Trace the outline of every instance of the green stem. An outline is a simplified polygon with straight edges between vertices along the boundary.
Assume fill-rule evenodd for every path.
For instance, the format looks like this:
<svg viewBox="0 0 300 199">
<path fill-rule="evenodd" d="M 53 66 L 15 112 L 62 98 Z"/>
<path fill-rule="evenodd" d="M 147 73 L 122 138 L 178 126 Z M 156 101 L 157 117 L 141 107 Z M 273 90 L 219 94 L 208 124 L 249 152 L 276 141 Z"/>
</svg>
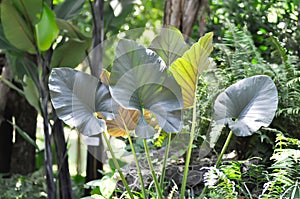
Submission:
<svg viewBox="0 0 300 199">
<path fill-rule="evenodd" d="M 233 133 L 234 132 L 230 131 L 226 140 L 225 144 L 223 146 L 221 153 L 219 155 L 218 159 L 216 163 L 216 168 L 219 168 L 222 158 L 229 145 L 230 142 L 233 135 Z"/>
<path fill-rule="evenodd" d="M 197 100 L 196 99 L 196 94 L 195 97 L 193 107 L 192 123 L 190 137 L 187 154 L 186 157 L 185 165 L 184 174 L 182 181 L 181 192 L 180 199 L 184 199 L 185 197 L 185 193 L 187 180 L 189 168 L 189 164 L 190 162 L 192 149 L 194 138 L 196 122 L 196 104 Z"/>
<path fill-rule="evenodd" d="M 139 180 L 141 184 L 142 193 L 144 198 L 145 199 L 147 199 L 147 195 L 145 189 L 144 183 L 143 180 L 143 176 L 142 176 L 140 167 L 138 161 L 135 150 L 131 137 L 127 129 L 126 127 L 126 129 L 127 133 L 129 142 L 130 144 L 131 149 L 133 154 L 137 169 Z"/>
<path fill-rule="evenodd" d="M 234 132 L 230 131 L 226 140 L 221 151 L 221 152 L 218 157 L 216 164 L 216 168 L 219 168 L 220 164 L 221 164 L 222 158 L 229 145 L 230 142 L 233 135 L 233 133 Z M 199 198 L 201 198 L 199 199 L 203 198 L 208 188 L 209 187 L 205 186 Z"/>
<path fill-rule="evenodd" d="M 170 149 L 171 135 L 171 133 L 168 133 L 168 140 L 167 145 L 165 151 L 164 160 L 163 164 L 161 177 L 160 180 L 160 188 L 163 189 L 164 189 L 164 184 L 163 186 L 166 170 L 166 165 Z"/>
<path fill-rule="evenodd" d="M 109 150 L 112 156 L 112 159 L 114 164 L 118 171 L 122 181 L 131 199 L 134 199 L 134 197 L 130 189 L 121 169 L 117 160 L 114 153 L 107 136 L 106 133 L 108 132 L 104 132 L 103 135 L 103 136 L 105 140 Z"/>
<path fill-rule="evenodd" d="M 149 167 L 150 167 L 150 169 L 155 185 L 158 196 L 159 199 L 163 199 L 162 191 L 161 190 L 157 179 L 156 174 L 153 167 L 149 151 L 148 146 L 146 139 L 143 139 L 144 146 L 147 159 Z"/>
</svg>

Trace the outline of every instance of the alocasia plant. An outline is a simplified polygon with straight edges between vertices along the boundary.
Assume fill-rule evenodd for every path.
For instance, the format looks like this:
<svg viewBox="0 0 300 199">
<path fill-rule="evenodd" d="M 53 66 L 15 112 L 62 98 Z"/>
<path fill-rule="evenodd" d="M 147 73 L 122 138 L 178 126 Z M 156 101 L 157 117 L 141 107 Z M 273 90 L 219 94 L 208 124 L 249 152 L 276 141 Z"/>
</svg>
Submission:
<svg viewBox="0 0 300 199">
<path fill-rule="evenodd" d="M 212 121 L 212 128 L 207 137 L 207 142 L 203 143 L 202 147 L 206 149 L 208 144 L 212 149 L 217 141 L 224 125 L 228 125 L 231 130 L 228 136 L 216 163 L 216 168 L 219 168 L 223 156 L 228 146 L 233 135 L 240 136 L 249 136 L 263 126 L 266 127 L 270 125 L 275 115 L 278 104 L 278 93 L 275 85 L 271 78 L 265 75 L 257 75 L 239 81 L 226 89 L 216 98 L 214 105 L 214 111 Z M 200 198 L 202 199 L 207 189 L 206 185 L 201 194 Z"/>
<path fill-rule="evenodd" d="M 119 41 L 116 51 L 116 57 L 113 64 L 110 79 L 110 88 L 113 98 L 122 106 L 128 109 L 140 111 L 140 117 L 135 132 L 139 137 L 148 138 L 154 135 L 154 128 L 148 124 L 144 117 L 144 109 L 148 110 L 155 114 L 159 125 L 167 132 L 180 132 L 182 125 L 182 113 L 181 113 L 183 105 L 180 88 L 174 78 L 167 73 L 165 63 L 156 53 L 137 44 L 133 41 L 123 39 Z"/>
<path fill-rule="evenodd" d="M 105 131 L 105 121 L 95 117 L 95 113 L 99 112 L 106 118 L 113 119 L 113 112 L 112 114 L 113 102 L 108 87 L 100 82 L 98 79 L 85 73 L 68 68 L 60 68 L 52 70 L 49 80 L 49 87 L 53 106 L 56 110 L 58 116 L 67 124 L 78 129 L 83 134 L 87 136 L 98 134 Z"/>
</svg>

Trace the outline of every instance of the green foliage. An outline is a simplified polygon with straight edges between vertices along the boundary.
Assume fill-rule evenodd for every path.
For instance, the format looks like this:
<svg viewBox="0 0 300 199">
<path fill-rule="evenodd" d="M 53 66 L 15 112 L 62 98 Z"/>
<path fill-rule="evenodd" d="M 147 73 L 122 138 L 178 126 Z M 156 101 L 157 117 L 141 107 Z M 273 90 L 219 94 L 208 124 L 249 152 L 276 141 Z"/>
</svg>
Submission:
<svg viewBox="0 0 300 199">
<path fill-rule="evenodd" d="M 207 197 L 209 198 L 213 198 L 220 199 L 225 197 L 226 199 L 230 199 L 237 198 L 238 193 L 235 186 L 235 182 L 228 177 L 224 172 L 214 167 L 210 167 L 204 176 L 205 184 L 210 189 L 209 193 Z M 231 170 L 234 168 L 230 168 L 231 172 L 231 177 L 237 178 L 241 178 L 240 177 L 239 171 L 235 170 Z M 227 172 L 230 169 L 226 169 Z M 233 174 L 235 175 L 233 177 L 232 173 Z"/>
<path fill-rule="evenodd" d="M 239 28 L 245 27 L 250 32 L 254 39 L 255 46 L 257 46 L 264 57 L 269 61 L 270 50 L 265 39 L 270 35 L 278 37 L 280 41 L 284 41 L 284 46 L 295 55 L 299 50 L 299 46 L 298 44 L 300 33 L 298 26 L 298 11 L 299 1 L 273 0 L 263 0 L 265 1 L 257 0 L 250 1 L 236 0 L 230 0 L 226 1 L 220 0 L 215 1 L 210 1 L 211 9 L 213 11 L 211 17 L 210 29 L 215 30 L 217 36 L 222 40 L 224 32 L 224 27 L 223 25 L 227 20 L 234 24 Z"/>
<path fill-rule="evenodd" d="M 270 172 L 269 176 L 269 180 L 264 186 L 263 195 L 262 193 L 262 198 L 271 198 L 300 198 L 300 187 L 299 183 L 300 177 L 299 173 L 300 165 L 300 141 L 297 139 L 285 137 L 285 136 L 281 134 L 277 134 L 275 150 L 271 158 L 274 162 L 271 167 L 269 167 Z"/>
<path fill-rule="evenodd" d="M 10 178 L 0 178 L 0 199 L 17 199 L 15 198 L 22 199 L 30 198 L 35 199 L 42 198 L 46 199 L 47 197 L 47 193 L 45 192 L 46 188 L 46 184 L 45 182 L 43 169 L 41 169 L 27 176 L 15 175 L 14 175 Z"/>
</svg>

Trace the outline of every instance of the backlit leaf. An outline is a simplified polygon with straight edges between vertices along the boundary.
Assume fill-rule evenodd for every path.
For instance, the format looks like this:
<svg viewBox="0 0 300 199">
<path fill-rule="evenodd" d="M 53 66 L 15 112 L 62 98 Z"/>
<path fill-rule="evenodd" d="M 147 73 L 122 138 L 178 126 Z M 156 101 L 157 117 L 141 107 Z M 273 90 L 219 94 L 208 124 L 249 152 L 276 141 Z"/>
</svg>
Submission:
<svg viewBox="0 0 300 199">
<path fill-rule="evenodd" d="M 212 42 L 213 33 L 209 33 L 198 39 L 200 40 L 196 43 L 179 58 L 173 62 L 169 69 L 180 86 L 181 86 L 184 103 L 184 107 L 187 108 L 193 105 L 195 96 L 196 88 L 199 76 L 210 64 L 209 60 L 209 56 L 213 49 Z"/>
</svg>

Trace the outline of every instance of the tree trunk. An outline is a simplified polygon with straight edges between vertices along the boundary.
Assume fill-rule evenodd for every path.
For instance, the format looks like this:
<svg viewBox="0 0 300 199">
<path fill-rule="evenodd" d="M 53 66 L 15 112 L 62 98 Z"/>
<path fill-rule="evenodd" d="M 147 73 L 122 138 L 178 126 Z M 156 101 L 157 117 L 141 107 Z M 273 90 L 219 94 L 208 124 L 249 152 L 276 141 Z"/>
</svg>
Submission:
<svg viewBox="0 0 300 199">
<path fill-rule="evenodd" d="M 15 122 L 17 126 L 25 132 L 26 132 L 29 137 L 34 141 L 36 140 L 36 130 L 37 116 L 37 112 L 34 107 L 31 106 L 24 97 L 20 96 L 16 91 L 11 91 L 9 98 L 10 103 L 8 105 L 11 109 L 15 118 Z M 11 160 L 11 173 L 19 173 L 24 175 L 32 172 L 36 169 L 35 154 L 36 148 L 30 143 L 26 140 L 15 130 L 15 143 L 13 144 Z"/>
<path fill-rule="evenodd" d="M 0 168 L 0 172 L 7 172 L 25 174 L 32 173 L 35 169 L 35 147 L 27 141 L 22 137 L 15 131 L 15 143 L 12 142 L 13 136 L 13 128 L 9 121 L 11 122 L 14 116 L 16 125 L 24 131 L 35 141 L 37 111 L 27 102 L 25 98 L 21 96 L 15 91 L 7 87 L 4 83 L 0 82 L 0 160 L 1 164 Z M 8 81 L 12 81 L 12 76 L 8 64 L 4 61 L 5 59 L 3 56 L 0 63 L 1 65 L 2 77 L 8 80 Z"/>
<path fill-rule="evenodd" d="M 0 81 L 0 163 L 1 161 L 0 168 L 0 173 L 9 173 L 10 171 L 10 167 L 11 155 L 12 147 L 13 129 L 11 125 L 7 121 L 11 121 L 12 119 L 12 113 L 8 113 L 7 102 L 7 97 L 10 90 L 5 84 Z M 2 77 L 6 79 L 11 80 L 11 75 L 9 71 L 8 65 L 6 64 L 5 57 L 2 53 L 0 59 L 0 73 Z"/>
<path fill-rule="evenodd" d="M 199 36 L 203 35 L 205 31 L 205 25 L 203 24 L 204 20 L 204 14 L 209 12 L 209 5 L 207 0 L 166 0 L 165 6 L 164 17 L 164 26 L 172 25 L 179 29 L 184 35 L 186 41 L 191 36 L 193 29 L 194 26 L 197 19 L 199 20 Z"/>
</svg>

